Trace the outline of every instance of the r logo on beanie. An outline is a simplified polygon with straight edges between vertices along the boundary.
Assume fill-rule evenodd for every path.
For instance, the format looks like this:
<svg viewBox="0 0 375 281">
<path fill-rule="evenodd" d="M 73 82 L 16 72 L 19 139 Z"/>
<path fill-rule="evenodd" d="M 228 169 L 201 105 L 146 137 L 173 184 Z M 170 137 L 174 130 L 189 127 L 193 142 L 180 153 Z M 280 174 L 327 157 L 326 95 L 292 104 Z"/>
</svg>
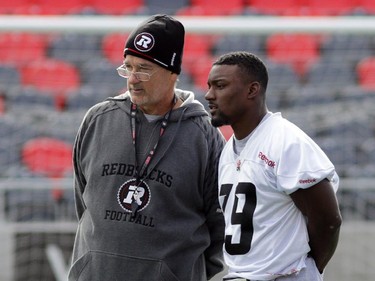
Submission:
<svg viewBox="0 0 375 281">
<path fill-rule="evenodd" d="M 151 17 L 139 25 L 129 36 L 125 46 L 124 57 L 127 55 L 133 55 L 148 60 L 161 66 L 179 75 L 181 71 L 182 56 L 183 52 L 185 31 L 184 26 L 179 21 L 168 15 L 162 15 L 158 14 Z"/>
<path fill-rule="evenodd" d="M 154 45 L 155 41 L 153 36 L 149 33 L 139 33 L 134 40 L 135 44 L 135 46 L 139 51 L 144 52 L 150 51 Z"/>
</svg>

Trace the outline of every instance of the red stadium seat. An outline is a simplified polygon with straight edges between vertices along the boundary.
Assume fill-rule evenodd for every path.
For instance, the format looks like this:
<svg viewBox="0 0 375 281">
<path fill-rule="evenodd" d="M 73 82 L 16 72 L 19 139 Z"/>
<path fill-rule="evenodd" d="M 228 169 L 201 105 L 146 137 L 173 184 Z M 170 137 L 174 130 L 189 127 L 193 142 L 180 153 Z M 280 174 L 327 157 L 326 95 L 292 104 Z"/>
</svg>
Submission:
<svg viewBox="0 0 375 281">
<path fill-rule="evenodd" d="M 373 0 L 357 0 L 358 2 L 357 1 L 358 6 L 364 9 L 364 11 L 372 14 L 375 13 L 375 1 Z"/>
<path fill-rule="evenodd" d="M 29 140 L 24 145 L 22 149 L 22 161 L 27 168 L 33 173 L 44 176 L 54 178 L 61 177 L 72 171 L 72 145 L 57 139 L 44 137 Z"/>
<path fill-rule="evenodd" d="M 306 2 L 306 8 L 310 10 L 309 14 L 314 15 L 321 16 L 328 15 L 332 16 L 343 15 L 349 13 L 355 9 L 357 5 L 357 1 L 355 0 L 305 0 Z"/>
<path fill-rule="evenodd" d="M 207 16 L 220 15 L 226 15 L 241 14 L 243 10 L 244 6 L 242 0 L 234 0 L 230 1 L 224 0 L 192 0 L 190 6 L 181 9 L 175 14 L 182 15 L 203 15 Z"/>
<path fill-rule="evenodd" d="M 18 5 L 12 9 L 11 13 L 19 15 L 57 15 L 74 14 L 78 13 L 83 10 L 86 6 L 86 0 L 57 0 L 53 1 L 47 0 L 23 0 L 24 5 Z M 10 3 L 15 1 L 7 1 Z M 22 0 L 15 0 L 18 2 Z"/>
<path fill-rule="evenodd" d="M 254 10 L 263 14 L 296 16 L 301 15 L 311 16 L 316 15 L 316 16 L 327 15 L 340 15 L 351 12 L 355 8 L 357 4 L 357 0 L 289 0 L 280 0 L 276 1 L 272 0 L 248 0 L 247 5 Z M 373 1 L 371 0 L 363 0 L 366 1 Z"/>
<path fill-rule="evenodd" d="M 201 57 L 197 57 L 194 64 L 191 67 L 188 71 L 192 78 L 195 86 L 203 90 L 207 90 L 208 87 L 207 84 L 208 75 L 212 66 L 213 61 L 214 62 L 215 58 L 211 56 L 203 56 Z"/>
<path fill-rule="evenodd" d="M 109 14 L 114 15 L 129 14 L 135 11 L 143 6 L 143 0 L 120 0 L 122 1 L 116 0 L 88 0 L 88 4 L 93 7 L 96 11 L 102 14 Z"/>
<path fill-rule="evenodd" d="M 66 95 L 80 86 L 80 79 L 78 71 L 74 65 L 63 61 L 50 59 L 36 61 L 24 66 L 21 70 L 22 82 L 23 85 L 28 85 L 33 86 L 40 90 L 50 91 L 55 96 L 56 102 L 56 109 L 62 110 L 65 103 Z"/>
<path fill-rule="evenodd" d="M 319 49 L 319 41 L 317 36 L 306 34 L 273 34 L 268 37 L 266 43 L 266 49 L 268 58 L 275 62 L 280 63 L 285 63 L 291 65 L 298 74 L 302 76 L 306 71 L 310 65 L 314 63 L 318 60 L 320 56 Z"/>
<path fill-rule="evenodd" d="M 57 0 L 53 1 L 53 5 L 50 0 L 36 0 L 37 7 L 43 11 L 45 12 L 42 14 L 58 14 L 56 15 L 72 14 L 78 12 L 84 8 L 85 6 L 85 0 Z"/>
<path fill-rule="evenodd" d="M 3 63 L 9 63 L 19 65 L 41 59 L 46 58 L 47 36 L 26 33 L 0 33 L 0 61 Z"/>
<path fill-rule="evenodd" d="M 211 49 L 215 41 L 215 37 L 210 35 L 206 35 L 186 34 L 185 38 L 185 42 L 183 56 L 183 68 L 190 72 L 191 72 L 191 68 L 196 68 L 197 60 L 203 57 L 208 57 L 211 53 Z"/>
<path fill-rule="evenodd" d="M 71 64 L 64 61 L 49 59 L 43 60 L 38 60 L 26 65 L 21 69 L 22 77 L 22 83 L 25 85 L 30 85 L 34 86 L 39 89 L 44 90 L 49 90 L 58 93 L 78 88 L 80 83 L 79 75 L 78 71 L 75 66 Z"/>
<path fill-rule="evenodd" d="M 280 0 L 276 1 L 272 0 L 248 0 L 247 3 L 248 7 L 249 7 L 256 11 L 262 14 L 281 15 L 288 14 L 288 10 L 293 10 L 300 9 L 302 4 L 302 0 Z"/>
<path fill-rule="evenodd" d="M 1 1 L 0 6 L 0 14 L 13 14 L 15 10 L 20 9 L 18 8 L 28 7 L 29 5 L 29 0 L 13 0 L 11 1 Z"/>
<path fill-rule="evenodd" d="M 357 70 L 356 68 L 358 79 L 359 85 L 365 90 L 375 90 L 375 57 L 369 57 L 360 61 L 357 65 Z"/>
<path fill-rule="evenodd" d="M 123 56 L 125 43 L 129 35 L 130 34 L 121 34 L 113 33 L 115 34 L 110 34 L 103 37 L 102 44 L 102 48 L 103 56 L 109 61 L 114 64 L 122 64 L 124 58 Z"/>
</svg>

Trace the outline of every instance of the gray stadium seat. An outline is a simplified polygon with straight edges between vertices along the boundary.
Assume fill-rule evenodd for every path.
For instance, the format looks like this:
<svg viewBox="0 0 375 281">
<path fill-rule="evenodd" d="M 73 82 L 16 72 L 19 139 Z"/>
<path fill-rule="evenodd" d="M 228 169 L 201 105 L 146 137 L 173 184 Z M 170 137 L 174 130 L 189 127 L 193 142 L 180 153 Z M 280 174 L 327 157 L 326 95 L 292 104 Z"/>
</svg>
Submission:
<svg viewBox="0 0 375 281">
<path fill-rule="evenodd" d="M 102 56 L 101 51 L 101 36 L 97 35 L 85 34 L 67 33 L 53 39 L 49 45 L 49 56 L 56 59 L 64 60 L 77 65 L 81 63 L 99 58 Z"/>
<path fill-rule="evenodd" d="M 356 62 L 363 58 L 370 56 L 375 52 L 372 50 L 371 41 L 371 36 L 366 35 L 354 34 L 334 34 L 324 39 L 320 45 L 321 53 L 322 56 L 325 61 L 346 61 L 350 63 Z"/>
<path fill-rule="evenodd" d="M 311 66 L 305 75 L 305 84 L 317 87 L 332 88 L 342 88 L 350 86 L 355 86 L 357 83 L 357 76 L 353 64 L 341 61 L 337 61 L 337 63 L 333 63 L 328 61 L 320 61 Z"/>
<path fill-rule="evenodd" d="M 29 139 L 36 136 L 37 132 L 30 127 L 28 123 L 9 115 L 0 117 L 0 177 L 4 176 L 9 175 L 10 171 L 13 167 L 17 167 L 18 171 L 23 172 L 19 169 L 21 160 L 20 152 L 24 143 Z"/>
<path fill-rule="evenodd" d="M 218 56 L 228 52 L 235 51 L 247 51 L 252 53 L 263 58 L 265 57 L 265 36 L 261 35 L 256 35 L 234 34 L 229 34 L 221 37 L 218 41 L 214 43 L 213 49 L 212 51 L 215 56 Z"/>
<path fill-rule="evenodd" d="M 86 110 L 97 103 L 103 101 L 107 98 L 114 95 L 113 91 L 104 85 L 100 87 L 93 86 L 89 84 L 86 84 L 78 89 L 70 92 L 66 101 L 66 105 L 65 109 L 68 111 L 77 110 Z"/>
<path fill-rule="evenodd" d="M 18 86 L 12 88 L 7 94 L 7 106 L 9 110 L 19 107 L 47 107 L 53 109 L 55 108 L 55 97 L 51 92 L 47 91 L 39 90 L 32 86 Z"/>
<path fill-rule="evenodd" d="M 269 61 L 265 61 L 268 69 L 269 80 L 268 87 L 268 91 L 283 92 L 299 85 L 300 83 L 299 77 L 297 73 L 293 69 L 290 65 L 280 63 L 276 63 Z"/>
<path fill-rule="evenodd" d="M 142 15 L 165 14 L 174 15 L 177 11 L 181 9 L 189 6 L 190 2 L 189 0 L 175 0 L 171 1 L 159 0 L 144 0 L 143 3 L 143 7 L 140 8 L 137 13 L 138 15 Z"/>
<path fill-rule="evenodd" d="M 126 80 L 118 75 L 116 69 L 119 65 L 114 65 L 103 58 L 98 60 L 92 60 L 87 62 L 82 65 L 81 69 L 82 85 L 89 85 L 96 88 L 101 89 L 104 87 L 106 89 L 112 94 L 109 96 L 114 96 L 123 90 L 126 86 Z"/>
<path fill-rule="evenodd" d="M 11 65 L 0 64 L 0 95 L 2 91 L 3 92 L 5 93 L 13 87 L 19 85 L 21 81 L 20 73 L 16 67 Z"/>
</svg>

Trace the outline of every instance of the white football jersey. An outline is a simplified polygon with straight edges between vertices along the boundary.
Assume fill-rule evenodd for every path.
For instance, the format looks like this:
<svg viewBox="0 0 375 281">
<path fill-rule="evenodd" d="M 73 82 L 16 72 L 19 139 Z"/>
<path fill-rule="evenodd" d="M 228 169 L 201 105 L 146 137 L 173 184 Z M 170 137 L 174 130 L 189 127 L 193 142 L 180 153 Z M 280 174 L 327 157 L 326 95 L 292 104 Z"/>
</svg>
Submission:
<svg viewBox="0 0 375 281">
<path fill-rule="evenodd" d="M 268 280 L 297 271 L 304 267 L 307 254 L 310 250 L 308 243 L 309 239 L 305 219 L 301 212 L 297 209 L 289 195 L 300 188 L 309 188 L 325 178 L 329 179 L 337 191 L 338 183 L 338 178 L 333 165 L 326 155 L 312 139 L 296 126 L 282 117 L 280 113 L 270 113 L 269 117 L 262 122 L 253 132 L 239 156 L 234 153 L 233 146 L 233 136 L 227 143 L 221 155 L 219 169 L 219 198 L 226 222 L 224 252 L 225 261 L 229 268 L 227 277 L 240 277 L 254 280 Z"/>
</svg>

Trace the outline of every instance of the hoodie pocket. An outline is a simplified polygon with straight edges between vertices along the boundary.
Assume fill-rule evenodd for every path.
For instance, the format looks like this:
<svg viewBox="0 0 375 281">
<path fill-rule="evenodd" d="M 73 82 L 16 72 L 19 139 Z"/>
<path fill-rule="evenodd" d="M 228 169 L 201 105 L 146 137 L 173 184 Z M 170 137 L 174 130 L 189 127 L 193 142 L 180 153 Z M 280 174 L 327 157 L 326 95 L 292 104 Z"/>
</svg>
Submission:
<svg viewBox="0 0 375 281">
<path fill-rule="evenodd" d="M 74 263 L 69 273 L 68 281 L 146 281 L 179 281 L 179 280 L 164 262 L 160 260 L 126 256 L 96 251 L 92 251 L 87 253 Z"/>
</svg>

